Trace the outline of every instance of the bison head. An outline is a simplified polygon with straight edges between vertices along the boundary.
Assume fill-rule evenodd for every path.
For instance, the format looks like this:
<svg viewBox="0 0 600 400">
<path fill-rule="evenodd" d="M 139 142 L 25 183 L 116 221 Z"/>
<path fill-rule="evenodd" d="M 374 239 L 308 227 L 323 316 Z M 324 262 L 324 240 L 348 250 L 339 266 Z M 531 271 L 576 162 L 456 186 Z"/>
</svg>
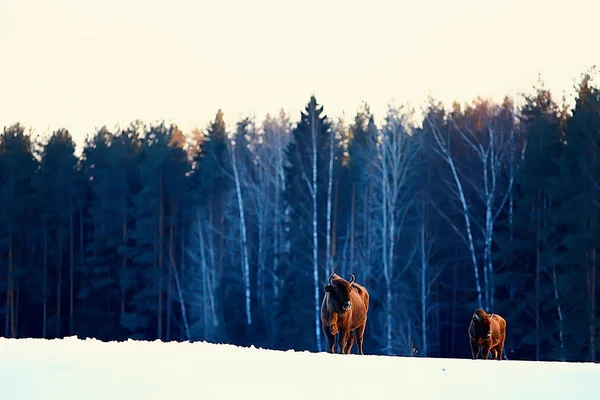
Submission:
<svg viewBox="0 0 600 400">
<path fill-rule="evenodd" d="M 487 338 L 491 337 L 491 321 L 490 317 L 486 312 L 481 309 L 477 309 L 474 313 L 472 319 L 475 329 L 477 336 L 483 338 Z"/>
<path fill-rule="evenodd" d="M 352 281 L 348 281 L 334 274 L 329 279 L 329 284 L 325 286 L 324 290 L 329 294 L 330 301 L 336 312 L 341 313 L 352 308 L 352 303 L 350 298 L 350 294 L 353 289 L 352 285 L 355 281 L 354 275 L 350 274 Z"/>
</svg>

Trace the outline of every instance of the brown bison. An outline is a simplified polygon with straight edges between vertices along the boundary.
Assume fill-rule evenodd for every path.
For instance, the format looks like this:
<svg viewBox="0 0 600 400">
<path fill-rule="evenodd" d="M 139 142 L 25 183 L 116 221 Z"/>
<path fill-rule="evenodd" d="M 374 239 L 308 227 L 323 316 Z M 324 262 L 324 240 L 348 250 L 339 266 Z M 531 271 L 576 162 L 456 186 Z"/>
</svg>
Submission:
<svg viewBox="0 0 600 400">
<path fill-rule="evenodd" d="M 469 334 L 473 360 L 479 356 L 481 347 L 483 351 L 482 355 L 487 361 L 489 352 L 492 351 L 492 359 L 501 360 L 503 353 L 506 334 L 506 320 L 497 314 L 488 314 L 481 309 L 477 309 L 474 313 L 469 328 Z"/>
<path fill-rule="evenodd" d="M 340 335 L 339 339 L 340 352 L 344 354 L 349 354 L 354 344 L 354 333 L 356 333 L 356 339 L 358 343 L 358 353 L 363 355 L 363 340 L 369 306 L 369 295 L 367 290 L 362 286 L 356 283 L 354 275 L 351 274 L 351 281 L 348 281 L 333 273 L 329 279 L 329 283 L 324 288 L 325 292 L 321 308 L 321 312 L 320 316 L 323 329 L 327 338 L 329 347 L 329 352 L 334 354 L 335 336 L 339 331 Z"/>
</svg>

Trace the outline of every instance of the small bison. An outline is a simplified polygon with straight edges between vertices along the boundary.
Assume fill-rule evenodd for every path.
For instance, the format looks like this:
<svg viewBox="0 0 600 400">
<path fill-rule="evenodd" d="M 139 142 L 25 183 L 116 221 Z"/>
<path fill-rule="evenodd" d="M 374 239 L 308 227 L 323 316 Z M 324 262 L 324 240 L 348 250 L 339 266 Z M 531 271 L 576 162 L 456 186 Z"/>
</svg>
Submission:
<svg viewBox="0 0 600 400">
<path fill-rule="evenodd" d="M 329 283 L 324 287 L 325 293 L 322 303 L 320 316 L 323 329 L 328 341 L 329 349 L 329 353 L 334 353 L 335 343 L 335 336 L 339 331 L 340 335 L 339 346 L 342 354 L 349 354 L 354 344 L 354 333 L 356 333 L 356 339 L 358 343 L 358 353 L 363 355 L 363 340 L 369 306 L 369 295 L 367 290 L 362 286 L 356 283 L 354 275 L 350 274 L 352 281 L 348 281 L 333 273 L 329 279 Z"/>
<path fill-rule="evenodd" d="M 489 352 L 492 351 L 492 359 L 501 360 L 503 353 L 506 334 L 506 320 L 497 314 L 487 314 L 483 309 L 478 309 L 474 312 L 469 328 L 469 332 L 472 355 L 472 359 L 476 359 L 479 355 L 482 347 L 482 355 L 487 361 Z"/>
</svg>

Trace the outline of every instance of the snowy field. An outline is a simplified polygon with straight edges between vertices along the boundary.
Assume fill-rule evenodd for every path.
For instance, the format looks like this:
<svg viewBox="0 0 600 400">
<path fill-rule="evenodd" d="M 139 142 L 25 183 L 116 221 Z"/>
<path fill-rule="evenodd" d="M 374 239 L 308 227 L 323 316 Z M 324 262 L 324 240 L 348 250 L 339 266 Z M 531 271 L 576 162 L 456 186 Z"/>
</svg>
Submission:
<svg viewBox="0 0 600 400">
<path fill-rule="evenodd" d="M 68 338 L 63 340 L 0 339 L 0 399 L 62 400 L 173 399 L 276 399 L 280 400 L 349 399 L 520 399 L 599 399 L 600 364 L 576 363 L 467 360 L 319 354 L 289 351 L 285 352 L 203 343 L 169 343 L 136 341 L 105 343 L 96 340 Z"/>
</svg>

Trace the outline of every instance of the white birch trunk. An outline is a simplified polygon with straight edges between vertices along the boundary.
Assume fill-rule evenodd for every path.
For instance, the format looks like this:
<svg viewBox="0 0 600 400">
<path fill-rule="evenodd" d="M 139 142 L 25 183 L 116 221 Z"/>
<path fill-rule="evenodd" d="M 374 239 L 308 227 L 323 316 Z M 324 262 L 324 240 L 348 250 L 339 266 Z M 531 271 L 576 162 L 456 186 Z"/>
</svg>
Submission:
<svg viewBox="0 0 600 400">
<path fill-rule="evenodd" d="M 333 174 L 334 158 L 335 130 L 332 129 L 330 136 L 329 168 L 328 175 L 327 211 L 326 222 L 327 223 L 326 230 L 326 276 L 330 276 L 333 272 L 332 261 L 331 236 L 332 192 Z"/>
<path fill-rule="evenodd" d="M 493 308 L 493 302 L 491 301 L 490 292 L 491 264 L 492 216 L 491 211 L 493 204 L 494 191 L 490 191 L 488 179 L 488 154 L 486 153 L 483 158 L 482 162 L 483 166 L 483 173 L 485 213 L 484 242 L 484 259 L 483 263 L 484 281 L 484 302 L 487 307 Z"/>
<path fill-rule="evenodd" d="M 249 270 L 248 247 L 245 214 L 241 190 L 240 180 L 237 166 L 236 147 L 234 143 L 230 143 L 233 145 L 230 149 L 234 178 L 236 189 L 236 193 L 240 222 L 240 235 L 241 239 L 240 244 L 242 256 L 242 269 L 245 297 L 246 325 L 252 325 L 251 306 L 251 294 Z"/>
<path fill-rule="evenodd" d="M 283 152 L 284 146 L 282 139 L 282 134 L 287 133 L 287 126 L 281 129 L 277 132 L 275 140 L 276 144 L 276 177 L 275 210 L 274 260 L 273 273 L 273 295 L 276 300 L 279 296 L 279 283 L 278 276 L 281 257 L 284 245 L 284 233 L 282 217 L 283 217 L 282 198 L 285 187 L 284 156 Z M 280 124 L 286 124 L 283 112 L 280 115 Z"/>
<path fill-rule="evenodd" d="M 462 212 L 465 223 L 467 234 L 470 255 L 474 270 L 474 274 L 478 299 L 479 308 L 483 308 L 482 297 L 482 290 L 480 282 L 478 265 L 476 257 L 474 242 L 469 215 L 468 207 L 461 182 L 460 181 L 453 159 L 450 156 L 449 161 L 452 174 L 458 189 L 462 208 Z"/>
<path fill-rule="evenodd" d="M 207 285 L 207 289 L 209 304 L 212 320 L 212 324 L 213 328 L 218 327 L 219 323 L 216 314 L 216 307 L 214 294 L 216 266 L 216 259 L 214 249 L 214 232 L 211 232 L 210 236 L 209 234 L 210 243 L 208 247 L 211 264 L 210 270 L 206 267 Z M 200 228 L 200 234 L 202 235 L 201 242 L 203 244 L 201 249 L 204 253 L 204 244 L 203 231 L 201 226 Z M 212 206 L 209 202 L 209 212 L 211 217 L 209 221 L 213 221 L 212 214 Z M 203 257 L 205 260 L 207 259 Z"/>
<path fill-rule="evenodd" d="M 264 214 L 261 212 L 257 219 L 258 230 L 257 247 L 257 260 L 258 264 L 257 269 L 257 284 L 256 289 L 259 299 L 260 308 L 265 312 L 265 301 L 264 278 L 265 265 L 264 248 L 266 246 L 265 233 L 265 229 Z"/>
<path fill-rule="evenodd" d="M 273 260 L 272 283 L 273 296 L 276 300 L 279 295 L 278 277 L 279 264 L 281 248 L 282 244 L 280 239 L 282 234 L 281 223 L 281 210 L 279 194 L 279 187 L 276 191 L 277 195 L 275 201 L 275 228 L 273 234 L 274 243 Z"/>
<path fill-rule="evenodd" d="M 381 145 L 380 149 L 382 158 L 381 160 L 382 174 L 381 179 L 382 201 L 382 227 L 383 263 L 383 269 L 385 289 L 386 294 L 385 307 L 386 328 L 385 335 L 385 350 L 387 354 L 390 354 L 392 346 L 392 302 L 390 264 L 390 260 L 388 257 L 388 214 L 388 167 L 386 143 L 384 137 L 384 141 Z"/>
<path fill-rule="evenodd" d="M 206 257 L 204 249 L 204 240 L 202 232 L 202 228 L 199 217 L 200 213 L 197 211 L 197 224 L 198 242 L 200 249 L 201 271 L 202 291 L 201 295 L 202 303 L 202 309 L 203 337 L 205 339 L 207 338 L 208 332 L 207 328 L 208 324 L 208 293 Z"/>
<path fill-rule="evenodd" d="M 423 356 L 427 356 L 428 352 L 427 323 L 427 300 L 428 296 L 427 283 L 427 261 L 425 249 L 425 219 L 423 214 L 423 218 L 420 229 L 420 238 L 421 268 L 421 317 L 422 343 L 422 350 Z"/>
<path fill-rule="evenodd" d="M 364 205 L 363 219 L 365 222 L 363 225 L 363 236 L 365 239 L 365 263 L 368 267 L 373 262 L 372 257 L 372 252 L 374 236 L 371 228 L 372 222 L 369 217 L 369 213 L 372 206 L 370 196 L 373 192 L 374 184 L 369 181 L 368 182 L 363 194 L 363 207 Z M 365 277 L 367 274 L 365 272 Z"/>
<path fill-rule="evenodd" d="M 350 243 L 350 235 L 347 234 L 344 239 L 344 242 L 342 251 L 342 255 L 341 266 L 342 276 L 348 276 L 347 269 L 348 271 L 348 255 Z M 351 228 L 351 223 L 349 220 L 347 224 L 346 232 L 350 232 Z M 350 270 L 353 270 L 352 264 L 350 264 Z M 363 280 L 363 277 L 359 275 L 360 279 Z"/>
<path fill-rule="evenodd" d="M 42 338 L 46 339 L 47 323 L 47 309 L 48 287 L 48 234 L 49 236 L 47 224 L 46 214 L 44 211 L 44 233 L 43 256 L 43 267 L 44 271 L 43 276 L 43 313 L 42 334 Z"/>
<path fill-rule="evenodd" d="M 279 295 L 279 291 L 278 274 L 279 270 L 280 256 L 282 249 L 282 238 L 283 232 L 281 218 L 282 212 L 280 196 L 281 190 L 279 186 L 279 172 L 277 175 L 277 183 L 275 203 L 275 219 L 274 240 L 273 263 L 272 281 L 273 283 L 273 296 L 276 300 Z M 279 163 L 278 165 L 278 171 L 279 169 Z"/>
<path fill-rule="evenodd" d="M 175 279 L 177 292 L 181 310 L 182 314 L 182 318 L 187 339 L 189 342 L 191 339 L 191 334 L 188 322 L 185 304 L 183 293 L 180 283 L 179 276 L 173 257 L 173 253 L 172 249 L 169 253 L 170 257 L 170 265 Z"/>
<path fill-rule="evenodd" d="M 283 231 L 281 217 L 283 213 L 282 212 L 280 196 L 281 190 L 279 186 L 279 173 L 277 178 L 278 185 L 276 193 L 275 206 L 275 216 L 274 243 L 273 260 L 272 283 L 273 296 L 276 300 L 279 296 L 279 286 L 278 277 L 280 261 L 280 255 L 282 252 L 283 239 L 282 241 Z"/>
<path fill-rule="evenodd" d="M 209 305 L 211 301 L 209 295 L 209 283 L 208 269 L 206 264 L 206 260 L 204 252 L 204 245 L 201 231 L 200 233 L 201 240 L 200 244 L 202 264 L 201 270 L 202 278 L 202 295 L 203 325 L 204 329 L 203 336 L 205 340 L 208 336 L 208 330 L 209 312 L 210 308 Z"/>
<path fill-rule="evenodd" d="M 315 127 L 315 122 L 314 109 L 311 104 L 310 111 L 311 127 L 312 149 L 312 188 L 311 192 L 312 198 L 312 221 L 313 231 L 312 235 L 313 239 L 313 267 L 315 320 L 315 335 L 317 347 L 317 351 L 320 352 L 322 348 L 321 339 L 320 312 L 319 291 L 318 257 L 318 242 L 317 209 L 317 193 L 318 189 L 317 180 L 317 133 Z"/>
<path fill-rule="evenodd" d="M 563 326 L 563 315 L 559 295 L 555 267 L 553 264 L 552 269 L 552 275 L 554 295 L 557 305 L 557 312 L 559 320 L 559 340 L 561 351 L 561 361 L 565 361 L 564 343 Z"/>
<path fill-rule="evenodd" d="M 198 291 L 193 284 L 190 285 L 194 298 L 200 298 L 200 306 L 202 326 L 202 338 L 206 340 L 209 334 L 210 304 L 212 300 L 209 289 L 209 269 L 207 264 L 207 260 L 203 230 L 205 225 L 202 219 L 199 207 L 196 211 L 195 221 L 190 232 L 191 240 L 188 246 L 185 250 L 193 264 L 197 267 L 193 269 L 195 278 L 200 280 L 200 287 Z"/>
<path fill-rule="evenodd" d="M 515 140 L 514 129 L 511 129 L 510 136 L 510 172 L 509 179 L 514 183 L 515 175 L 515 167 L 516 163 L 515 158 L 516 147 Z M 509 219 L 510 239 L 513 240 L 514 236 L 514 226 L 513 222 L 514 218 L 514 192 L 512 186 L 509 192 Z"/>
<path fill-rule="evenodd" d="M 350 233 L 350 268 L 355 269 L 354 263 L 355 245 L 355 222 L 356 218 L 355 214 L 356 206 L 356 186 L 354 183 L 352 186 L 351 210 L 350 223 L 350 229 L 348 230 Z M 360 279 L 364 281 L 364 275 Z"/>
</svg>

